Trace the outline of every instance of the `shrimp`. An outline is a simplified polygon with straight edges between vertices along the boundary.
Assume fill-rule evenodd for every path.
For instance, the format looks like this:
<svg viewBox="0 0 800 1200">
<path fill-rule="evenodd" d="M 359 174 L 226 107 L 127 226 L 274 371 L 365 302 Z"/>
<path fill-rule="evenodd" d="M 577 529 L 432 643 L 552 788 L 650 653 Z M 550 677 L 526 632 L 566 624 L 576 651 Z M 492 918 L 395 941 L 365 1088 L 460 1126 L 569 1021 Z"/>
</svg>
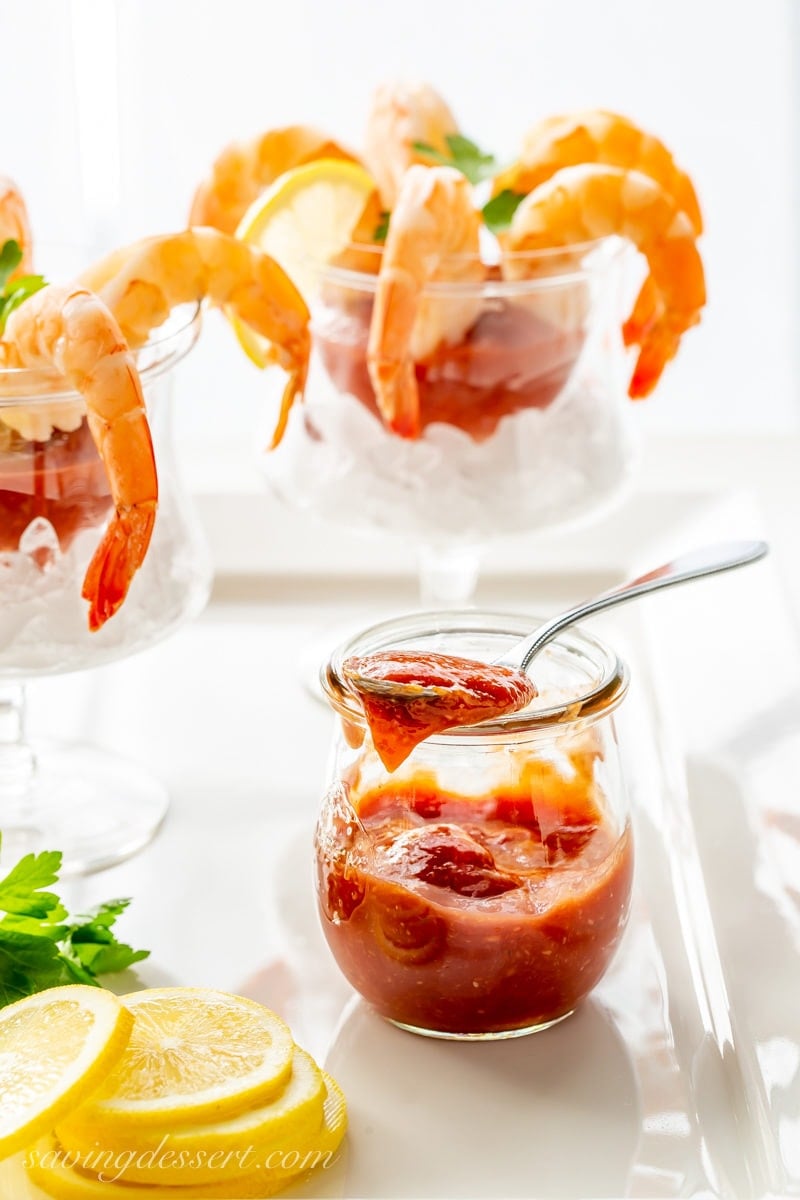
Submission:
<svg viewBox="0 0 800 1200">
<path fill-rule="evenodd" d="M 309 313 L 302 296 L 276 261 L 260 250 L 217 229 L 191 229 L 179 233 L 147 238 L 124 250 L 116 251 L 83 273 L 80 281 L 99 294 L 118 322 L 131 347 L 141 347 L 152 329 L 163 323 L 176 305 L 206 299 L 233 315 L 270 343 L 266 361 L 278 363 L 288 374 L 273 446 L 281 439 L 294 398 L 303 394 L 310 353 Z"/>
<path fill-rule="evenodd" d="M 16 240 L 24 255 L 14 275 L 28 274 L 31 269 L 31 234 L 27 211 L 23 198 L 18 188 L 10 179 L 0 176 L 0 249 L 7 240 Z"/>
<path fill-rule="evenodd" d="M 648 260 L 651 293 L 658 302 L 658 315 L 639 338 L 640 352 L 628 390 L 632 399 L 646 396 L 652 392 L 667 362 L 675 356 L 682 334 L 697 322 L 706 298 L 703 266 L 695 244 L 695 230 L 688 216 L 671 196 L 648 176 L 620 168 L 594 164 L 584 164 L 563 169 L 528 195 L 515 212 L 508 234 L 503 237 L 504 250 L 520 252 L 560 246 L 614 234 L 630 240 Z M 523 259 L 507 258 L 504 269 L 509 277 L 518 278 L 529 272 Z"/>
<path fill-rule="evenodd" d="M 702 217 L 696 192 L 689 176 L 678 167 L 665 145 L 655 137 L 644 132 L 626 117 L 602 109 L 546 118 L 531 129 L 525 139 L 520 160 L 493 180 L 493 194 L 506 189 L 527 194 L 565 167 L 591 163 L 617 167 L 647 175 L 674 199 L 677 206 L 689 218 L 696 237 L 703 232 Z"/>
<path fill-rule="evenodd" d="M 587 163 L 596 163 L 636 171 L 649 177 L 671 196 L 690 221 L 697 237 L 704 231 L 699 201 L 690 177 L 676 165 L 670 152 L 660 140 L 640 129 L 626 117 L 604 110 L 591 110 L 547 118 L 533 127 L 525 138 L 519 162 L 496 177 L 493 183 L 493 194 L 505 189 L 528 194 L 562 168 Z M 658 319 L 660 313 L 659 298 L 649 278 L 642 287 L 623 332 L 626 345 L 639 344 Z"/>
<path fill-rule="evenodd" d="M 306 126 L 298 125 L 271 130 L 247 142 L 234 143 L 226 147 L 214 163 L 210 177 L 197 188 L 192 204 L 189 221 L 189 226 L 210 226 L 233 235 L 251 203 L 280 175 L 290 169 L 315 159 L 328 158 L 356 161 L 355 156 L 317 130 Z"/>
<path fill-rule="evenodd" d="M 384 207 L 390 211 L 394 209 L 403 177 L 411 164 L 430 165 L 429 160 L 414 149 L 414 143 L 424 143 L 443 153 L 448 151 L 446 136 L 458 133 L 458 125 L 446 102 L 428 84 L 395 82 L 382 85 L 375 92 L 368 117 L 365 141 L 365 161 L 377 184 Z"/>
<path fill-rule="evenodd" d="M 88 426 L 106 471 L 115 511 L 89 565 L 82 588 L 82 597 L 89 601 L 89 629 L 96 632 L 122 605 L 134 576 L 145 558 L 155 522 L 158 494 L 156 466 L 141 387 L 134 360 L 114 318 L 100 299 L 84 288 L 49 285 L 26 300 L 9 318 L 0 348 L 0 365 L 31 368 L 55 368 L 84 399 Z"/>
<path fill-rule="evenodd" d="M 381 263 L 368 342 L 367 364 L 378 407 L 389 428 L 401 436 L 415 438 L 420 432 L 419 396 L 414 363 L 426 359 L 443 341 L 456 341 L 474 321 L 480 309 L 480 299 L 473 294 L 459 299 L 450 293 L 441 300 L 423 295 L 427 282 L 444 277 L 450 283 L 464 283 L 485 279 L 486 268 L 480 259 L 479 234 L 481 219 L 473 204 L 471 187 L 463 175 L 454 168 L 411 166 L 402 180 Z"/>
</svg>

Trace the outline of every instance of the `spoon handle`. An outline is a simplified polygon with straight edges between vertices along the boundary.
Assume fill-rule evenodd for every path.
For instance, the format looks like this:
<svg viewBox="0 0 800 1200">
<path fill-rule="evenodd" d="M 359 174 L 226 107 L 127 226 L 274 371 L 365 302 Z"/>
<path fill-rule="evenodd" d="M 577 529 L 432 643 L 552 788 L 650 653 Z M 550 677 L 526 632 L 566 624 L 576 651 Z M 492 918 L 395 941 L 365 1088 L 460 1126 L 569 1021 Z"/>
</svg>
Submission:
<svg viewBox="0 0 800 1200">
<path fill-rule="evenodd" d="M 524 671 L 541 648 L 564 629 L 592 615 L 651 592 L 702 577 L 719 573 L 760 560 L 768 553 L 768 544 L 762 541 L 738 541 L 719 544 L 687 553 L 631 581 L 612 589 L 557 616 L 539 627 L 530 637 L 519 643 L 498 662 Z"/>
</svg>

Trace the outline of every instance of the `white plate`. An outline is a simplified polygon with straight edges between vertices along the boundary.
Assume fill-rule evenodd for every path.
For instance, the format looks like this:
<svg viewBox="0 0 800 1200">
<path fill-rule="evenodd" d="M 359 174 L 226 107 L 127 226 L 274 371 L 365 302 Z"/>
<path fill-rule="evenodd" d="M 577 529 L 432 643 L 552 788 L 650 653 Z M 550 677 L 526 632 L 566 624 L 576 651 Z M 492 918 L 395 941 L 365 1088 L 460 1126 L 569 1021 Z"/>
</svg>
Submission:
<svg viewBox="0 0 800 1200">
<path fill-rule="evenodd" d="M 338 976 L 318 928 L 311 882 L 310 839 L 330 733 L 329 717 L 305 693 L 296 674 L 297 651 L 313 630 L 366 607 L 385 611 L 395 604 L 391 583 L 350 594 L 339 581 L 338 601 L 301 604 L 304 584 L 271 604 L 253 590 L 238 603 L 230 588 L 197 624 L 155 650 L 82 678 L 44 681 L 34 689 L 41 723 L 63 734 L 78 733 L 137 757 L 166 777 L 174 792 L 173 814 L 156 844 L 132 862 L 70 888 L 69 901 L 79 907 L 119 893 L 136 897 L 120 932 L 154 951 L 141 976 L 145 983 L 175 982 L 217 986 L 248 994 L 276 1008 L 345 1088 L 351 1120 L 346 1156 L 295 1194 L 377 1197 L 765 1196 L 800 1192 L 800 809 L 795 784 L 800 775 L 800 657 L 775 580 L 765 566 L 654 600 L 598 627 L 631 658 L 634 684 L 621 716 L 634 807 L 637 862 L 635 900 L 629 930 L 609 974 L 586 1004 L 562 1025 L 526 1039 L 483 1045 L 436 1042 L 400 1032 L 377 1018 Z M 588 593 L 604 580 L 575 571 L 540 580 L 541 608 Z M 760 609 L 768 617 L 756 637 L 744 637 L 744 617 Z M 24 1195 L 7 1166 L 0 1180 L 1 1200 Z M 503 603 L 519 609 L 523 599 L 504 584 Z M 690 539 L 696 543 L 726 531 L 707 528 Z M 745 639 L 732 659 L 733 633 Z M 739 535 L 761 532 L 738 524 Z"/>
</svg>

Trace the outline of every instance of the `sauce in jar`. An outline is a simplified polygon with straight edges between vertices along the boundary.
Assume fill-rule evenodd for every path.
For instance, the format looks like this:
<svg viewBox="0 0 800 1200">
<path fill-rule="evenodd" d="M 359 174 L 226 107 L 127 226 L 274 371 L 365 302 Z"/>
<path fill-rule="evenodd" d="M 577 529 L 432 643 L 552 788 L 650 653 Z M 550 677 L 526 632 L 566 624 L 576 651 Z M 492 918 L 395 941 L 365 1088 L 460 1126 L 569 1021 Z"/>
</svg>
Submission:
<svg viewBox="0 0 800 1200">
<path fill-rule="evenodd" d="M 317 840 L 319 900 L 325 937 L 347 979 L 383 1016 L 405 1026 L 459 1037 L 539 1028 L 568 1014 L 602 977 L 621 937 L 627 919 L 634 858 L 628 824 L 620 830 L 593 799 L 590 755 L 574 763 L 574 775 L 541 761 L 531 763 L 516 787 L 468 797 L 439 791 L 434 779 L 420 776 L 350 797 L 352 820 L 341 814 L 338 837 Z"/>
<path fill-rule="evenodd" d="M 47 442 L 28 441 L 11 432 L 7 447 L 0 443 L 0 551 L 16 550 L 23 532 L 36 517 L 44 517 L 54 526 L 62 551 L 66 550 L 79 531 L 102 523 L 111 511 L 112 502 L 105 469 L 99 457 L 85 419 L 75 432 L 54 431 Z"/>
<path fill-rule="evenodd" d="M 498 299 L 494 307 L 483 312 L 458 343 L 443 342 L 428 361 L 414 366 L 419 390 L 421 428 L 438 421 L 459 427 L 478 442 L 492 436 L 501 418 L 522 409 L 547 407 L 557 396 L 570 376 L 585 341 L 585 330 L 579 325 L 560 329 L 520 304 Z M 338 390 L 352 395 L 380 419 L 367 367 L 366 353 L 372 309 L 372 297 L 360 297 L 350 302 L 327 331 L 324 323 L 315 329 L 315 341 L 328 375 Z"/>
</svg>

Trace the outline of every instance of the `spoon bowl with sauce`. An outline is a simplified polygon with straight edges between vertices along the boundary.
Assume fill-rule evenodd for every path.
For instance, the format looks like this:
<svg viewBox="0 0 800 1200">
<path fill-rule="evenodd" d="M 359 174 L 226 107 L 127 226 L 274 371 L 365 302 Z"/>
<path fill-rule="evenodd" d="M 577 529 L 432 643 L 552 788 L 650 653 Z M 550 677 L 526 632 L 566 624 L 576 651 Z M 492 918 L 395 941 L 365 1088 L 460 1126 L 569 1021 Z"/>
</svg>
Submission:
<svg viewBox="0 0 800 1200">
<path fill-rule="evenodd" d="M 422 740 L 446 729 L 477 724 L 524 709 L 538 693 L 526 671 L 537 654 L 563 630 L 593 615 L 652 592 L 760 561 L 769 548 L 764 541 L 735 541 L 692 551 L 553 617 L 509 649 L 503 656 L 489 664 L 453 656 L 397 650 L 346 659 L 342 665 L 343 678 L 362 703 L 377 751 L 388 770 L 396 769 Z"/>
</svg>

